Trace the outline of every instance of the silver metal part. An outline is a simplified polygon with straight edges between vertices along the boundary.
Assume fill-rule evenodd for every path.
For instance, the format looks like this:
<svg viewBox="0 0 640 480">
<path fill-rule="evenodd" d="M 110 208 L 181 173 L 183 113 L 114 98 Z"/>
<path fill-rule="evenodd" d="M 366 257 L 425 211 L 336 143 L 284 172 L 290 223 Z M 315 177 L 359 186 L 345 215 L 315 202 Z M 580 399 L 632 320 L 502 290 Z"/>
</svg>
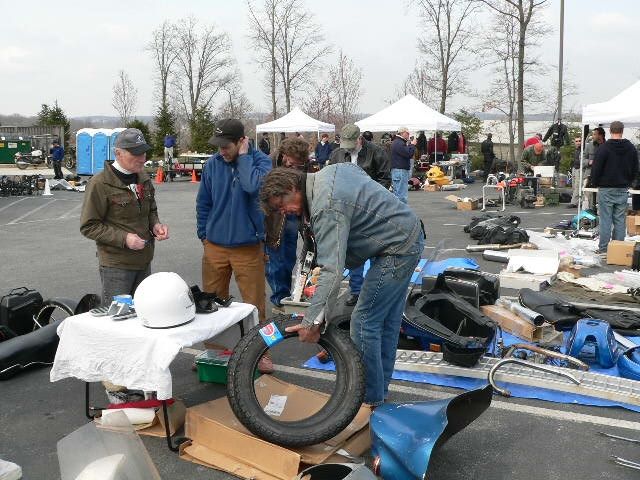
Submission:
<svg viewBox="0 0 640 480">
<path fill-rule="evenodd" d="M 515 364 L 503 366 L 494 376 L 496 381 L 529 386 L 605 399 L 616 402 L 640 406 L 640 381 L 589 372 L 574 370 L 553 366 L 544 366 L 555 373 L 551 373 L 534 370 L 526 366 Z M 444 361 L 441 353 L 423 351 L 397 350 L 395 368 L 401 370 L 473 378 L 486 379 L 491 368 L 502 359 L 487 357 L 482 357 L 476 366 L 470 368 L 457 366 Z M 557 371 L 570 373 L 581 384 L 577 385 L 570 380 L 556 375 Z"/>
<path fill-rule="evenodd" d="M 505 358 L 496 363 L 490 370 L 488 374 L 488 380 L 489 382 L 496 392 L 506 397 L 510 397 L 512 393 L 507 389 L 498 387 L 494 380 L 494 376 L 497 370 L 507 364 L 516 364 L 551 374 L 558 375 L 566 378 L 578 385 L 581 383 L 572 375 L 567 372 L 556 371 L 546 366 L 514 358 Z"/>
<path fill-rule="evenodd" d="M 629 438 L 615 435 L 604 432 L 597 432 L 601 435 L 609 438 L 627 441 L 632 443 L 636 443 L 640 444 L 640 440 L 636 439 Z"/>
</svg>

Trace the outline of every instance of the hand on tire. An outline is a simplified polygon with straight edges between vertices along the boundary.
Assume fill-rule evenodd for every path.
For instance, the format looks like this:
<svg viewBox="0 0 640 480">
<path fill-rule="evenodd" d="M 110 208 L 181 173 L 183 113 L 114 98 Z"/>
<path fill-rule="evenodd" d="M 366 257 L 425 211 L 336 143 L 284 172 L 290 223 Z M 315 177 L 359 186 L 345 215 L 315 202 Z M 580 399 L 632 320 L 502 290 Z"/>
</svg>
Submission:
<svg viewBox="0 0 640 480">
<path fill-rule="evenodd" d="M 289 333 L 297 333 L 298 337 L 301 342 L 312 343 L 317 343 L 320 338 L 320 333 L 321 325 L 314 325 L 306 326 L 302 324 L 298 324 L 286 328 L 285 331 Z"/>
</svg>

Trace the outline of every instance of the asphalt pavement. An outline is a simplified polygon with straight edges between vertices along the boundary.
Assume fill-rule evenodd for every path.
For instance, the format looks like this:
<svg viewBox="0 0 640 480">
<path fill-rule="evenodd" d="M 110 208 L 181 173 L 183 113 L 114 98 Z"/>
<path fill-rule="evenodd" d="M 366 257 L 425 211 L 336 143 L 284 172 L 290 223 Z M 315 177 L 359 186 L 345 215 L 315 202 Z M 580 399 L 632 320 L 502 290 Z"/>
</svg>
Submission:
<svg viewBox="0 0 640 480">
<path fill-rule="evenodd" d="M 640 462 L 640 453 L 634 444 L 602 438 L 597 432 L 604 431 L 628 437 L 640 438 L 640 421 L 635 413 L 618 408 L 601 408 L 530 400 L 495 398 L 492 406 L 475 422 L 453 438 L 432 457 L 431 477 L 443 480 L 482 479 L 508 480 L 549 479 L 621 479 L 640 478 L 640 474 L 613 464 L 608 457 L 613 454 Z M 39 290 L 45 298 L 64 297 L 78 300 L 85 293 L 100 292 L 94 243 L 79 234 L 79 220 L 83 193 L 55 191 L 53 196 L 15 197 L 0 198 L 0 296 L 15 287 L 25 286 Z M 0 384 L 0 458 L 22 465 L 25 479 L 60 479 L 56 450 L 56 442 L 87 422 L 84 412 L 84 384 L 73 378 L 50 384 L 48 368 L 24 373 Z M 200 283 L 202 247 L 195 234 L 195 198 L 198 186 L 183 180 L 156 186 L 160 219 L 170 227 L 170 240 L 157 243 L 152 271 L 177 271 L 190 285 Z M 469 255 L 463 250 L 470 240 L 461 228 L 478 212 L 458 211 L 445 197 L 447 192 L 410 192 L 409 203 L 423 220 L 428 231 L 424 258 L 432 257 L 435 245 L 445 245 L 436 257 L 473 256 L 486 271 L 497 272 L 502 265 L 483 261 L 478 254 Z M 167 449 L 163 438 L 142 438 L 163 479 L 232 479 L 231 475 L 181 460 Z M 172 365 L 174 395 L 190 406 L 224 396 L 224 386 L 198 383 L 196 374 L 191 371 L 193 355 L 181 352 Z M 293 343 L 286 353 L 275 358 L 281 367 L 278 375 L 299 385 L 322 389 L 329 388 L 316 372 L 301 367 L 307 353 L 298 353 Z M 461 391 L 405 382 L 393 382 L 390 401 L 417 401 L 443 397 Z M 562 206 L 523 211 L 516 207 L 508 207 L 509 212 L 521 212 L 524 227 L 541 229 L 576 213 Z M 479 196 L 481 186 L 473 185 L 458 195 Z M 92 391 L 96 399 L 104 395 L 97 384 Z M 240 298 L 235 282 L 231 293 Z"/>
</svg>

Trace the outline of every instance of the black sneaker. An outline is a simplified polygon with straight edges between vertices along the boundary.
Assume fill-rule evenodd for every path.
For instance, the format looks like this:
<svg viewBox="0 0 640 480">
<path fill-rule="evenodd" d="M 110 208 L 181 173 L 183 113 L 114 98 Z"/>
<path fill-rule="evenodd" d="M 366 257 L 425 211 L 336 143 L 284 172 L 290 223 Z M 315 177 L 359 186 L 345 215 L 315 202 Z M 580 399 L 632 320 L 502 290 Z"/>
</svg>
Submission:
<svg viewBox="0 0 640 480">
<path fill-rule="evenodd" d="M 355 306 L 357 303 L 359 296 L 359 294 L 351 294 L 347 300 L 345 301 L 345 305 L 348 306 Z"/>
</svg>

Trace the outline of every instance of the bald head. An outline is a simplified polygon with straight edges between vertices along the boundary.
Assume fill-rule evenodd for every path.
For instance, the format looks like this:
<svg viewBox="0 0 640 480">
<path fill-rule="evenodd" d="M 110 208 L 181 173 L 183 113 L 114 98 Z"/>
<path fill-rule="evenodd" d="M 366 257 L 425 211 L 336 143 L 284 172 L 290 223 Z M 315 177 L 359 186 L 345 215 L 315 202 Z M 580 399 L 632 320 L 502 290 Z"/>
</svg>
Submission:
<svg viewBox="0 0 640 480">
<path fill-rule="evenodd" d="M 533 148 L 536 155 L 541 155 L 544 150 L 544 145 L 540 142 L 538 142 L 533 145 Z"/>
</svg>

